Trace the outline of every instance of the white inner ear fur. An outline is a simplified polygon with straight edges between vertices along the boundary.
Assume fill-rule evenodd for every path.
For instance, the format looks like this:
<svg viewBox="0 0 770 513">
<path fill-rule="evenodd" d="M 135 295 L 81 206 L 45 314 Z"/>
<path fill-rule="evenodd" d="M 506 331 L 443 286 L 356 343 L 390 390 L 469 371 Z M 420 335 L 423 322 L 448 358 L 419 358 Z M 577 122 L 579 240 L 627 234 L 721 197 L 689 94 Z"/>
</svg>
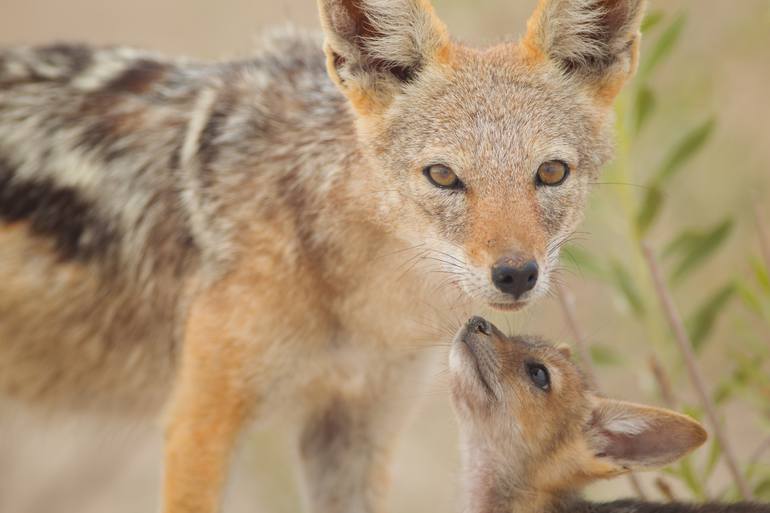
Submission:
<svg viewBox="0 0 770 513">
<path fill-rule="evenodd" d="M 665 465 L 675 461 L 705 442 L 707 434 L 699 423 L 677 412 L 619 401 L 595 398 L 593 418 L 588 428 L 589 444 L 600 454 L 625 468 L 653 468 Z"/>
<path fill-rule="evenodd" d="M 608 69 L 596 69 L 597 63 L 602 63 L 602 67 L 617 65 L 618 59 L 623 65 L 623 71 L 627 74 L 633 73 L 635 48 L 635 42 L 639 37 L 639 29 L 646 0 L 619 0 L 609 7 L 605 4 L 612 3 L 602 0 L 541 0 L 538 10 L 529 23 L 526 38 L 552 60 L 562 64 L 569 63 L 570 67 L 586 70 L 589 74 L 610 72 Z"/>
<path fill-rule="evenodd" d="M 447 43 L 446 34 L 440 22 L 433 14 L 428 5 L 416 0 L 361 0 L 354 2 L 339 0 L 325 0 L 320 3 L 322 19 L 326 20 L 324 27 L 329 45 L 332 51 L 351 61 L 354 67 L 367 68 L 367 61 L 378 61 L 388 65 L 408 67 L 419 65 L 426 57 L 432 56 L 439 48 Z M 364 29 L 363 25 L 355 23 L 356 18 L 365 18 L 368 34 L 355 32 Z"/>
<path fill-rule="evenodd" d="M 600 24 L 602 12 L 593 5 L 598 3 L 594 0 L 555 0 L 549 2 L 547 6 L 543 9 L 541 22 L 539 26 L 538 38 L 545 53 L 555 60 L 567 60 L 581 64 L 586 65 L 588 56 L 606 53 L 608 49 L 602 41 L 589 36 L 603 29 Z"/>
<path fill-rule="evenodd" d="M 619 434 L 632 435 L 636 435 L 642 433 L 650 427 L 650 424 L 643 418 L 622 413 L 623 412 L 618 412 L 603 421 L 602 427 L 608 431 Z"/>
<path fill-rule="evenodd" d="M 444 42 L 440 36 L 441 32 L 435 30 L 436 21 L 430 12 L 426 11 L 419 2 L 412 0 L 365 0 L 362 4 L 372 24 L 381 36 L 367 39 L 364 43 L 369 54 L 375 57 L 397 65 L 408 66 L 417 64 L 427 55 L 439 48 Z"/>
<path fill-rule="evenodd" d="M 641 412 L 631 408 L 625 403 L 604 399 L 596 397 L 592 402 L 596 425 L 596 428 L 615 434 L 632 436 L 640 434 L 651 427 L 650 421 Z"/>
</svg>

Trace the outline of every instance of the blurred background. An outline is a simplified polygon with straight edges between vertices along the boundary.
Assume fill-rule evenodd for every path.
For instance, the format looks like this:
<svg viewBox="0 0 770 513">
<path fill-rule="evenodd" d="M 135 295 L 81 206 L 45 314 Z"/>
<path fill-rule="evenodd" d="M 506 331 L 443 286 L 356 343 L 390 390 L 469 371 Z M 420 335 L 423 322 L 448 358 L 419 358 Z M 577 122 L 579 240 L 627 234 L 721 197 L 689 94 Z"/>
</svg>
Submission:
<svg viewBox="0 0 770 513">
<path fill-rule="evenodd" d="M 653 0 L 646 24 L 641 71 L 618 103 L 618 155 L 597 184 L 584 224 L 563 257 L 562 292 L 526 312 L 498 320 L 515 332 L 537 333 L 572 345 L 582 338 L 601 385 L 613 397 L 674 406 L 704 420 L 714 434 L 661 309 L 640 242 L 650 244 L 696 350 L 697 364 L 706 377 L 708 395 L 727 434 L 741 477 L 754 496 L 770 501 L 770 241 L 762 254 L 761 234 L 770 224 L 770 4 L 769 0 Z M 158 502 L 160 439 L 158 430 L 140 426 L 105 426 L 90 419 L 36 419 L 22 410 L 0 420 L 0 513 L 72 513 L 154 511 Z M 260 33 L 270 27 L 289 23 L 317 30 L 316 9 L 313 0 L 217 0 L 135 0 L 128 2 L 97 0 L 0 0 L 0 46 L 65 41 L 134 45 L 175 55 L 214 59 L 249 56 Z M 455 422 L 448 404 L 445 380 L 439 368 L 396 451 L 391 512 L 458 511 L 458 457 Z M 279 425 L 247 438 L 228 495 L 228 512 L 297 512 L 300 502 L 291 445 Z M 736 498 L 741 495 L 728 468 L 725 449 L 712 441 L 692 457 L 666 471 L 639 476 L 646 495 L 652 498 Z M 436 9 L 457 38 L 477 46 L 519 36 L 536 0 L 434 0 Z M 610 499 L 636 493 L 622 477 L 590 488 L 592 498 Z M 579 326 L 564 322 L 571 303 Z"/>
</svg>

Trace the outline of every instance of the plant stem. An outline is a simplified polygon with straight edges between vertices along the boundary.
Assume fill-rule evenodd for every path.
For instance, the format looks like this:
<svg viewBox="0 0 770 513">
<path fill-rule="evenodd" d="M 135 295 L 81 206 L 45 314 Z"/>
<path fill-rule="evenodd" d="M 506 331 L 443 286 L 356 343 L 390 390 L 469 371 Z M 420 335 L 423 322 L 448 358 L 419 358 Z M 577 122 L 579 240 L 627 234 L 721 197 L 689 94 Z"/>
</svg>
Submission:
<svg viewBox="0 0 770 513">
<path fill-rule="evenodd" d="M 677 401 L 669 378 L 666 372 L 657 356 L 654 353 L 649 356 L 649 363 L 650 369 L 660 391 L 663 402 L 667 408 L 676 409 Z"/>
<path fill-rule="evenodd" d="M 577 321 L 577 317 L 575 311 L 575 299 L 571 292 L 565 289 L 560 289 L 557 295 L 568 327 L 576 344 L 578 354 L 583 366 L 583 369 L 592 386 L 598 389 L 599 385 L 593 365 L 586 337 Z"/>
<path fill-rule="evenodd" d="M 764 260 L 766 269 L 770 274 L 770 232 L 759 205 L 756 205 L 754 210 L 758 231 L 760 246 Z"/>
<path fill-rule="evenodd" d="M 749 462 L 749 468 L 750 468 L 756 465 L 767 451 L 770 450 L 770 437 L 766 437 L 760 444 L 753 452 L 752 458 Z"/>
<path fill-rule="evenodd" d="M 600 392 L 600 388 L 592 362 L 587 340 L 577 320 L 575 309 L 575 300 L 573 295 L 565 289 L 560 288 L 557 293 L 562 310 L 564 314 L 567 325 L 571 333 L 578 351 L 578 353 L 583 365 L 583 369 L 592 385 L 597 392 Z M 633 474 L 629 474 L 628 479 L 631 486 L 638 497 L 643 500 L 647 499 L 646 495 L 637 476 Z"/>
<path fill-rule="evenodd" d="M 700 398 L 701 404 L 712 426 L 715 436 L 723 451 L 728 468 L 733 477 L 739 491 L 745 500 L 751 500 L 752 494 L 748 485 L 738 466 L 737 459 L 728 438 L 724 432 L 712 400 L 707 390 L 704 378 L 699 367 L 688 335 L 683 322 L 663 279 L 660 266 L 651 247 L 646 243 L 641 243 L 662 308 L 668 320 L 685 363 L 691 382 Z"/>
<path fill-rule="evenodd" d="M 666 499 L 669 502 L 676 502 L 676 498 L 671 487 L 663 477 L 659 476 L 655 480 L 655 485 L 656 487 Z"/>
<path fill-rule="evenodd" d="M 618 192 L 621 205 L 625 214 L 626 222 L 625 228 L 627 239 L 634 242 L 631 252 L 629 264 L 631 273 L 636 276 L 637 280 L 645 307 L 654 300 L 655 294 L 648 280 L 641 278 L 647 274 L 644 257 L 641 253 L 641 236 L 636 225 L 636 217 L 639 206 L 639 202 L 630 188 L 621 188 Z M 627 105 L 619 104 L 617 127 L 617 143 L 618 149 L 616 158 L 618 173 L 618 180 L 624 183 L 635 183 L 631 176 L 635 173 L 632 167 L 631 148 L 633 143 L 625 113 L 629 110 Z M 642 315 L 640 320 L 644 326 L 650 340 L 654 343 L 663 339 L 663 327 L 658 319 L 650 315 Z M 658 351 L 665 351 L 665 347 L 658 347 Z"/>
</svg>

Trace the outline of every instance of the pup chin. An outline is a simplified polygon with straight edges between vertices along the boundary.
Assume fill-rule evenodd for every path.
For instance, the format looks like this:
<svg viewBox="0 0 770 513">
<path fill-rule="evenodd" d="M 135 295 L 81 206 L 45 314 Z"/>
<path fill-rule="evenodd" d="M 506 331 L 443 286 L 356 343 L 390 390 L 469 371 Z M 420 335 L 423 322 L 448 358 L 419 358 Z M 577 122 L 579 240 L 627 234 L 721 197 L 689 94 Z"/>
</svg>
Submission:
<svg viewBox="0 0 770 513">
<path fill-rule="evenodd" d="M 462 395 L 475 397 L 477 400 L 483 398 L 481 378 L 477 361 L 475 356 L 465 342 L 459 340 L 455 340 L 449 354 L 449 369 L 452 376 L 452 381 L 458 392 L 462 391 Z"/>
<path fill-rule="evenodd" d="M 452 378 L 454 394 L 458 397 L 463 396 L 466 402 L 473 403 L 484 402 L 496 396 L 492 385 L 495 381 L 497 358 L 495 350 L 492 345 L 492 337 L 497 336 L 497 329 L 481 317 L 472 317 L 458 332 L 453 340 L 449 356 L 449 367 Z"/>
</svg>

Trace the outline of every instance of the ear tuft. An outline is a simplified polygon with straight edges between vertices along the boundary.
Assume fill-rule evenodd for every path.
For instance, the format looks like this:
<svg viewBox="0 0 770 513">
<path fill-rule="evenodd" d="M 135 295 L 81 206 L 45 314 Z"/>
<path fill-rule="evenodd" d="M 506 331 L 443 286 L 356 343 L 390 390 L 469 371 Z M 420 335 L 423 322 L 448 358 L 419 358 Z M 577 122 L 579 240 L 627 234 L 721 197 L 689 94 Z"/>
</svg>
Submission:
<svg viewBox="0 0 770 513">
<path fill-rule="evenodd" d="M 595 84 L 597 88 L 612 88 L 602 91 L 602 96 L 615 96 L 623 82 L 635 72 L 637 62 L 641 20 L 644 12 L 645 0 L 540 0 L 538 7 L 528 24 L 528 29 L 522 44 L 535 60 L 545 57 L 558 66 L 566 74 Z"/>
<path fill-rule="evenodd" d="M 412 81 L 430 60 L 439 58 L 449 46 L 449 39 L 444 28 L 427 2 L 422 0 L 319 0 L 319 9 L 326 40 L 325 48 L 329 74 L 345 93 L 355 90 L 365 92 L 370 96 L 392 94 L 395 86 Z"/>
<path fill-rule="evenodd" d="M 604 459 L 616 465 L 619 472 L 634 469 L 656 468 L 672 463 L 704 443 L 707 438 L 707 434 L 701 425 L 691 418 L 669 410 L 598 398 L 587 431 L 589 445 L 595 453 L 595 458 Z"/>
</svg>

